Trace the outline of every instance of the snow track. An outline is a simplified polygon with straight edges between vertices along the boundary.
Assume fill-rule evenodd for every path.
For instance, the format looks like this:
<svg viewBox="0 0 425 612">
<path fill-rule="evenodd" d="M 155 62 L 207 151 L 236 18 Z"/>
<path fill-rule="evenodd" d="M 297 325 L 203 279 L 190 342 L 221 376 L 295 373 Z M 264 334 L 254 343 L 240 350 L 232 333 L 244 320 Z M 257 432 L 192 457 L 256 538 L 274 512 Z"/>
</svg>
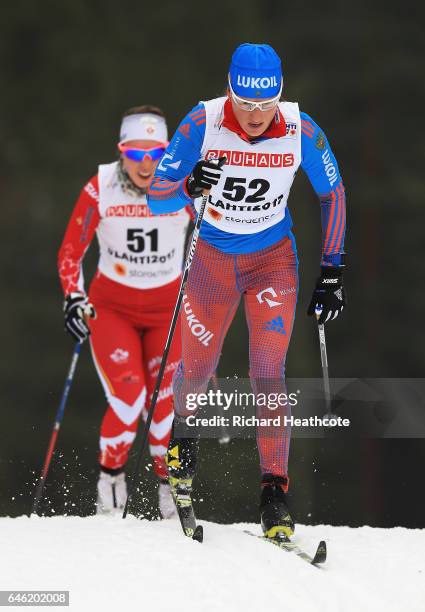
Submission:
<svg viewBox="0 0 425 612">
<path fill-rule="evenodd" d="M 110 517 L 0 518 L 1 590 L 70 590 L 70 610 L 80 611 L 149 612 L 219 612 L 323 612 L 417 612 L 425 610 L 425 530 L 358 528 L 297 525 L 296 542 L 311 554 L 321 538 L 328 543 L 328 561 L 320 571 L 292 555 L 242 533 L 247 528 L 259 533 L 258 525 L 221 525 L 200 521 L 204 526 L 204 544 L 199 544 L 182 536 L 179 524 L 175 521 L 147 522 L 130 517 Z"/>
</svg>

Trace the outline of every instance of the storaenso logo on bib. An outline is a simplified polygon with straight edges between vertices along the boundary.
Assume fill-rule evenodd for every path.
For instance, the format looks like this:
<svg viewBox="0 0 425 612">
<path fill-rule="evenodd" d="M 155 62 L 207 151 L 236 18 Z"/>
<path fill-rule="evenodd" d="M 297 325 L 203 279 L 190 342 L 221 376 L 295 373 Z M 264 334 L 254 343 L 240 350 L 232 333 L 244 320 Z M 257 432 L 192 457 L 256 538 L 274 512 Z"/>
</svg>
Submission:
<svg viewBox="0 0 425 612">
<path fill-rule="evenodd" d="M 183 297 L 183 307 L 189 327 L 192 333 L 204 346 L 208 346 L 211 339 L 214 335 L 212 331 L 206 330 L 205 326 L 201 324 L 194 314 L 191 306 L 189 300 L 188 302 L 186 293 Z"/>
<path fill-rule="evenodd" d="M 239 75 L 237 77 L 237 85 L 245 88 L 266 89 L 278 85 L 277 81 L 276 76 L 268 77 L 251 77 Z"/>
</svg>

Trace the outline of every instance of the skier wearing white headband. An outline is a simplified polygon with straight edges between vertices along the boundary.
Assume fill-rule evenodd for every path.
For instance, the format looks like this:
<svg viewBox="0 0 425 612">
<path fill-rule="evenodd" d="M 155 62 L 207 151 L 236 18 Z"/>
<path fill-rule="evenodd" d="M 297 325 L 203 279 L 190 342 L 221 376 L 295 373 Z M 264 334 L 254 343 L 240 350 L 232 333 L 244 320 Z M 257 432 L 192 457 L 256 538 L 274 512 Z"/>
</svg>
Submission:
<svg viewBox="0 0 425 612">
<path fill-rule="evenodd" d="M 134 440 L 140 415 L 145 415 L 154 386 L 161 356 L 179 288 L 186 231 L 192 213 L 190 207 L 159 217 L 152 214 L 147 206 L 146 195 L 156 168 L 168 143 L 167 125 L 162 111 L 156 107 L 147 105 L 129 109 L 122 118 L 118 144 L 119 160 L 99 166 L 97 172 L 84 186 L 74 208 L 58 256 L 59 275 L 64 293 L 65 329 L 79 343 L 90 337 L 93 360 L 109 404 L 101 424 L 97 513 L 123 509 L 126 500 L 125 463 Z M 168 518 L 175 512 L 170 493 L 164 456 L 167 448 L 173 416 L 171 379 L 180 357 L 181 342 L 179 333 L 171 347 L 165 375 L 149 433 L 149 446 L 155 472 L 159 479 L 159 505 L 163 517 Z M 96 232 L 100 253 L 98 269 L 87 294 L 83 284 L 82 259 Z"/>
</svg>

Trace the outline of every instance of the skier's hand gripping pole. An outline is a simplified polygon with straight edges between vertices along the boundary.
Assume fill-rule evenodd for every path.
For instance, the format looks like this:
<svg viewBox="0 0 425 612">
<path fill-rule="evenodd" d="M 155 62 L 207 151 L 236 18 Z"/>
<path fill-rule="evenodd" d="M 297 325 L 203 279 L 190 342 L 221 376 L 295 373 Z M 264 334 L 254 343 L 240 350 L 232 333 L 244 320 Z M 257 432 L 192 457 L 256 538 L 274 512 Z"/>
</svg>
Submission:
<svg viewBox="0 0 425 612">
<path fill-rule="evenodd" d="M 175 306 L 171 323 L 162 358 L 145 425 L 135 466 L 131 476 L 131 480 L 129 485 L 128 494 L 122 517 L 125 519 L 127 515 L 129 506 L 135 487 L 137 475 L 140 473 L 142 458 L 155 408 L 170 348 L 182 301 L 190 267 L 192 263 L 208 198 L 211 185 L 209 184 L 202 189 L 202 200 L 192 235 L 191 241 L 183 271 L 178 297 Z M 227 158 L 223 157 L 216 160 L 211 160 L 210 163 L 215 163 L 217 169 L 221 169 Z"/>
<path fill-rule="evenodd" d="M 55 419 L 54 425 L 44 463 L 42 471 L 37 486 L 31 514 L 37 514 L 38 505 L 42 496 L 48 472 L 55 447 L 59 431 L 64 414 L 66 403 L 74 376 L 82 344 L 83 343 L 77 341 L 73 354 L 70 367 L 67 376 L 61 400 Z"/>
</svg>

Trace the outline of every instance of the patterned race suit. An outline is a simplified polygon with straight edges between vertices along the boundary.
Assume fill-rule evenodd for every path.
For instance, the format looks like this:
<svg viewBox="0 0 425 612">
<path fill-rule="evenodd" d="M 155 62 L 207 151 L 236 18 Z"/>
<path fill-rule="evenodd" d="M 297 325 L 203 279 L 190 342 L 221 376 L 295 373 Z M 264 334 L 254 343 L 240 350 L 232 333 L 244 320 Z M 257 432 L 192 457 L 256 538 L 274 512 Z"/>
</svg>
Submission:
<svg viewBox="0 0 425 612">
<path fill-rule="evenodd" d="M 158 167 L 148 195 L 149 206 L 155 214 L 179 210 L 190 201 L 186 186 L 187 177 L 197 160 L 227 157 L 219 183 L 210 190 L 181 314 L 183 357 L 174 378 L 174 390 L 177 414 L 187 415 L 185 397 L 188 392 L 203 392 L 217 364 L 224 339 L 241 296 L 244 300 L 249 332 L 250 379 L 255 393 L 285 392 L 285 360 L 293 324 L 298 284 L 296 251 L 291 218 L 287 205 L 290 189 L 297 170 L 301 165 L 320 199 L 322 226 L 322 266 L 341 266 L 345 232 L 345 194 L 337 163 L 324 133 L 309 116 L 299 111 L 298 103 L 280 102 L 272 123 L 261 137 L 251 140 L 242 130 L 233 113 L 231 102 L 226 97 L 199 103 L 182 121 Z M 256 428 L 261 471 L 287 477 L 290 428 L 271 426 Z M 289 406 L 280 410 L 280 416 L 289 415 Z M 277 416 L 265 410 L 263 416 Z M 197 211 L 201 200 L 194 201 Z"/>
</svg>

